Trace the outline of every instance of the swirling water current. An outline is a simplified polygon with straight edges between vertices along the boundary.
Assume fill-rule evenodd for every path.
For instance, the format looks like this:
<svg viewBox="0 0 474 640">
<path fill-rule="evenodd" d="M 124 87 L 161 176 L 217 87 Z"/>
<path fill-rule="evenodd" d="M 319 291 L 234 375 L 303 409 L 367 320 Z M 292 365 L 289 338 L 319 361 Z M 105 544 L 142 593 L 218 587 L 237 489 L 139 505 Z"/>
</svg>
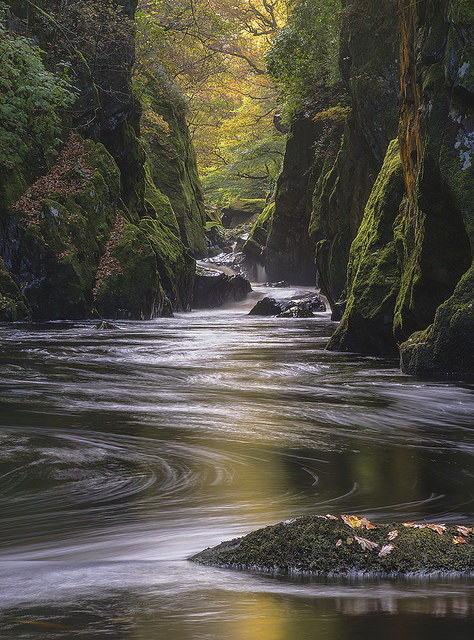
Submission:
<svg viewBox="0 0 474 640">
<path fill-rule="evenodd" d="M 186 560 L 192 553 L 260 527 L 303 514 L 358 513 L 380 522 L 415 520 L 469 524 L 474 523 L 474 406 L 472 385 L 453 382 L 424 382 L 400 374 L 397 361 L 326 352 L 323 348 L 334 327 L 327 313 L 310 320 L 248 317 L 249 303 L 229 309 L 188 313 L 148 322 L 119 322 L 116 330 L 98 332 L 90 322 L 3 325 L 0 334 L 0 638 L 113 640 L 261 640 L 390 638 L 471 639 L 474 619 L 474 583 L 468 579 L 354 580 L 291 578 L 200 567 Z"/>
</svg>

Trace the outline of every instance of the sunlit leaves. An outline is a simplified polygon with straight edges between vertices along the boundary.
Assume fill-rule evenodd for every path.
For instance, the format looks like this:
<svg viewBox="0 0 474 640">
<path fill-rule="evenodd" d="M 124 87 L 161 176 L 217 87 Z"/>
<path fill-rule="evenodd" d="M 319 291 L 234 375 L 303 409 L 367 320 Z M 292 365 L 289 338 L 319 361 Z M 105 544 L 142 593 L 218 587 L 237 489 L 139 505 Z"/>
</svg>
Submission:
<svg viewBox="0 0 474 640">
<path fill-rule="evenodd" d="M 454 536 L 452 540 L 453 542 L 453 544 L 466 544 L 467 542 L 467 540 L 465 538 L 457 536 Z"/>
<path fill-rule="evenodd" d="M 357 528 L 374 529 L 376 528 L 367 518 L 354 515 L 341 515 L 341 518 L 344 522 L 346 524 L 353 528 Z"/>
<path fill-rule="evenodd" d="M 164 92 L 173 92 L 172 99 L 177 99 L 176 90 L 181 92 L 187 108 L 187 119 L 196 149 L 201 173 L 206 174 L 233 163 L 238 153 L 272 131 L 273 117 L 276 95 L 273 85 L 266 75 L 263 56 L 272 40 L 273 34 L 286 18 L 286 0 L 160 0 L 142 0 L 138 14 L 137 74 L 142 70 L 158 77 Z"/>
<path fill-rule="evenodd" d="M 398 530 L 392 530 L 388 535 L 388 539 L 391 541 L 397 538 L 399 534 Z"/>
</svg>

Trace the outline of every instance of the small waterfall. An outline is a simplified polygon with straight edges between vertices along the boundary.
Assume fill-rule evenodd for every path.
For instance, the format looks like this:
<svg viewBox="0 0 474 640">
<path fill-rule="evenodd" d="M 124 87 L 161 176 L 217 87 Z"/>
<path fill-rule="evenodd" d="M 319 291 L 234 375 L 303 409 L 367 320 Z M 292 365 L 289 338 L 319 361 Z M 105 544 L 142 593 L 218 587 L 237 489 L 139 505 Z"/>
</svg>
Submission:
<svg viewBox="0 0 474 640">
<path fill-rule="evenodd" d="M 265 267 L 259 264 L 256 264 L 256 282 L 259 283 L 264 283 L 268 282 L 268 278 Z"/>
</svg>

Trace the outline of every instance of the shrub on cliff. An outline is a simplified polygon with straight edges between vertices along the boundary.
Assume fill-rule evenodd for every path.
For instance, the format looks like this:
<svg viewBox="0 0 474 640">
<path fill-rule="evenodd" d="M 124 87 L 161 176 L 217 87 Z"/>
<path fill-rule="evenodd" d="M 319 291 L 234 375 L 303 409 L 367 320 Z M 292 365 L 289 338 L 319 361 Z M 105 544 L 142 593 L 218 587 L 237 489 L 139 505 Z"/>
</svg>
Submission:
<svg viewBox="0 0 474 640">
<path fill-rule="evenodd" d="M 0 165 L 11 166 L 21 162 L 32 148 L 40 150 L 45 156 L 54 156 L 59 143 L 60 123 L 58 108 L 64 108 L 73 102 L 74 96 L 66 82 L 45 69 L 41 57 L 40 49 L 25 37 L 8 33 L 4 25 L 2 12 L 0 16 L 0 58 L 2 62 L 0 69 Z"/>
</svg>

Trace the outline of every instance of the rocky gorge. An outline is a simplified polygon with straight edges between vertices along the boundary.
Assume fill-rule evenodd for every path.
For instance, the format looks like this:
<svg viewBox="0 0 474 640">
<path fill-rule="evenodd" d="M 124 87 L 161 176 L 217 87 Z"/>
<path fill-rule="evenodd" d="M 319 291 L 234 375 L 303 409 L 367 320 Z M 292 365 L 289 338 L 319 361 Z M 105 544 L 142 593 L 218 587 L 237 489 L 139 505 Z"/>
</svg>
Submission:
<svg viewBox="0 0 474 640">
<path fill-rule="evenodd" d="M 250 220 L 252 226 L 242 248 L 248 262 L 265 269 L 269 279 L 319 287 L 330 303 L 334 320 L 341 320 L 327 349 L 372 354 L 401 354 L 402 370 L 415 375 L 471 375 L 474 356 L 472 248 L 473 120 L 472 9 L 467 1 L 357 0 L 343 3 L 339 64 L 341 84 L 321 90 L 310 112 L 298 116 L 291 126 L 282 169 L 272 201 L 256 200 L 224 212 L 223 220 Z M 18 159 L 0 164 L 0 318 L 5 321 L 106 317 L 136 319 L 159 317 L 193 307 L 195 259 L 206 257 L 206 215 L 193 145 L 179 101 L 151 75 L 142 74 L 140 81 L 149 94 L 145 110 L 133 88 L 135 2 L 94 3 L 94 11 L 87 13 L 85 3 L 17 1 L 6 4 L 6 38 L 31 38 L 42 46 L 45 69 L 57 73 L 65 67 L 74 93 L 74 108 L 54 114 L 61 124 L 56 157 L 48 152 L 48 140 L 29 140 Z M 82 24 L 85 36 L 74 40 L 71 24 Z M 94 44 L 100 31 L 100 47 Z"/>
</svg>

